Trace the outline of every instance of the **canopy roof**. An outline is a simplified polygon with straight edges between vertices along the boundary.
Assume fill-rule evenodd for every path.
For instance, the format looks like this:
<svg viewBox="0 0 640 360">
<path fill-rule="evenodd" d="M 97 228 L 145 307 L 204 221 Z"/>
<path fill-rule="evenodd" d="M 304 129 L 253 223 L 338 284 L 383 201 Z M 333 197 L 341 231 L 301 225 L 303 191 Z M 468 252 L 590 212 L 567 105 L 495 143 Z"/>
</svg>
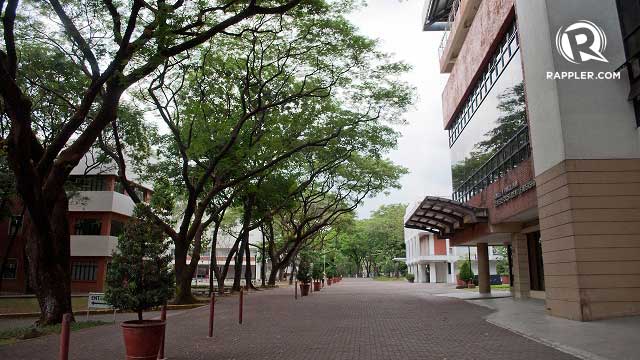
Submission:
<svg viewBox="0 0 640 360">
<path fill-rule="evenodd" d="M 417 229 L 433 233 L 443 237 L 447 237 L 453 235 L 455 231 L 464 229 L 468 225 L 487 222 L 488 212 L 486 208 L 478 208 L 449 199 L 438 197 L 427 196 L 408 218 L 404 226 L 407 228 Z"/>
</svg>

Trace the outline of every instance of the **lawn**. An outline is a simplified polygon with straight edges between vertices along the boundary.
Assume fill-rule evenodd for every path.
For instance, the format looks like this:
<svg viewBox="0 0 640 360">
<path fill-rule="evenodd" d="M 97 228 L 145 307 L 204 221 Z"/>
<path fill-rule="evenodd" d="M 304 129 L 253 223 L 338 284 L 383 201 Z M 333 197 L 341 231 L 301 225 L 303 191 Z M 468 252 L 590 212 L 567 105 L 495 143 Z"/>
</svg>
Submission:
<svg viewBox="0 0 640 360">
<path fill-rule="evenodd" d="M 40 311 L 36 297 L 16 297 L 14 298 L 0 298 L 0 314 L 17 313 L 32 313 Z M 76 297 L 72 297 L 72 307 L 74 311 L 82 310 L 86 310 L 88 301 L 87 296 L 80 296 Z"/>
<path fill-rule="evenodd" d="M 60 334 L 61 325 L 54 325 L 38 327 L 34 326 L 21 327 L 3 330 L 0 331 L 0 345 L 5 345 L 13 343 L 20 340 L 24 340 L 51 334 Z M 112 323 L 108 322 L 100 321 L 84 321 L 82 322 L 75 322 L 71 323 L 71 331 L 75 331 L 83 329 Z"/>
<path fill-rule="evenodd" d="M 501 290 L 506 291 L 510 289 L 510 285 L 506 284 L 501 284 L 503 285 L 491 285 L 491 289 L 496 290 Z M 474 288 L 465 288 L 465 290 L 472 291 L 478 291 L 479 288 L 477 286 Z"/>
<path fill-rule="evenodd" d="M 379 281 L 405 281 L 407 280 L 403 277 L 397 277 L 399 278 L 394 277 L 382 276 L 377 276 L 379 277 L 375 277 L 374 280 Z"/>
</svg>

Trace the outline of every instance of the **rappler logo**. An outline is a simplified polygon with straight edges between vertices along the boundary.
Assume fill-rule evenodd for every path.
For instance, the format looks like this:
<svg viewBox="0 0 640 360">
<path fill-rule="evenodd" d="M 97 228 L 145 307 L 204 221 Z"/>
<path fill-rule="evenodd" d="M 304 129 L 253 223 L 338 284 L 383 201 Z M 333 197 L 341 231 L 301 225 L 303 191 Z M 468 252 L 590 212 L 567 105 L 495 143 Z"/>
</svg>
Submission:
<svg viewBox="0 0 640 360">
<path fill-rule="evenodd" d="M 604 31 L 598 26 L 592 22 L 585 20 L 581 20 L 565 28 L 561 26 L 556 35 L 556 46 L 559 53 L 568 61 L 575 64 L 580 64 L 592 60 L 604 62 L 609 62 L 602 53 L 606 50 L 607 40 Z"/>
</svg>

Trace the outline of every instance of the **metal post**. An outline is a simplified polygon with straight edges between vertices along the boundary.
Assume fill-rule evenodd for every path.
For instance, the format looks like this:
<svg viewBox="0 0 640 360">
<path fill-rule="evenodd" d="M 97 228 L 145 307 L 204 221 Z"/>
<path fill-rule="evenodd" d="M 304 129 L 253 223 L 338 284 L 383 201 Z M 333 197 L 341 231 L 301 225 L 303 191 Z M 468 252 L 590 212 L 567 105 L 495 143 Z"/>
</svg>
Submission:
<svg viewBox="0 0 640 360">
<path fill-rule="evenodd" d="M 64 314 L 61 326 L 60 343 L 59 356 L 59 360 L 68 360 L 69 347 L 69 343 L 70 323 L 72 315 L 69 313 Z"/>
<path fill-rule="evenodd" d="M 244 292 L 243 288 L 240 289 L 239 306 L 239 324 L 242 324 L 243 320 L 243 302 Z"/>
<path fill-rule="evenodd" d="M 210 309 L 209 318 L 208 336 L 210 339 L 213 335 L 214 314 L 215 310 L 215 294 L 212 292 L 210 296 L 210 302 L 209 311 Z"/>
<path fill-rule="evenodd" d="M 166 359 L 165 358 L 164 353 L 165 347 L 166 327 L 166 305 L 163 305 L 161 309 L 161 313 L 160 318 L 161 321 L 165 322 L 165 328 L 163 332 L 161 343 L 157 359 L 162 360 Z"/>
<path fill-rule="evenodd" d="M 297 279 L 294 282 L 294 297 L 297 301 L 298 296 L 298 292 Z"/>
</svg>

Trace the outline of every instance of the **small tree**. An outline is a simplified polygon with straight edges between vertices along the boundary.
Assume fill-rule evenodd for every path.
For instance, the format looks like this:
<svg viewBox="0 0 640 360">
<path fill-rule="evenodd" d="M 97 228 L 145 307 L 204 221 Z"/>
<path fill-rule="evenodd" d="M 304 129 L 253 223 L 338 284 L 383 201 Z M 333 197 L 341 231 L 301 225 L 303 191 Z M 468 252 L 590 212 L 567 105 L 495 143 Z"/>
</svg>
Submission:
<svg viewBox="0 0 640 360">
<path fill-rule="evenodd" d="M 322 262 L 315 262 L 312 267 L 312 276 L 315 280 L 319 281 L 323 278 L 324 272 L 324 267 Z"/>
<path fill-rule="evenodd" d="M 306 260 L 302 260 L 299 265 L 298 268 L 296 276 L 298 280 L 304 284 L 309 283 L 311 280 L 311 270 L 310 265 Z"/>
<path fill-rule="evenodd" d="M 136 208 L 133 218 L 126 224 L 123 234 L 119 237 L 117 250 L 112 256 L 112 261 L 107 274 L 105 300 L 117 309 L 137 311 L 139 321 L 143 320 L 142 315 L 143 311 L 152 307 L 162 305 L 174 294 L 174 287 L 175 281 L 173 272 L 170 268 L 171 258 L 168 251 L 168 243 L 162 230 Z"/>
<path fill-rule="evenodd" d="M 469 261 L 464 261 L 461 265 L 459 275 L 460 279 L 467 283 L 472 280 L 473 280 L 474 276 L 474 274 Z"/>
</svg>

